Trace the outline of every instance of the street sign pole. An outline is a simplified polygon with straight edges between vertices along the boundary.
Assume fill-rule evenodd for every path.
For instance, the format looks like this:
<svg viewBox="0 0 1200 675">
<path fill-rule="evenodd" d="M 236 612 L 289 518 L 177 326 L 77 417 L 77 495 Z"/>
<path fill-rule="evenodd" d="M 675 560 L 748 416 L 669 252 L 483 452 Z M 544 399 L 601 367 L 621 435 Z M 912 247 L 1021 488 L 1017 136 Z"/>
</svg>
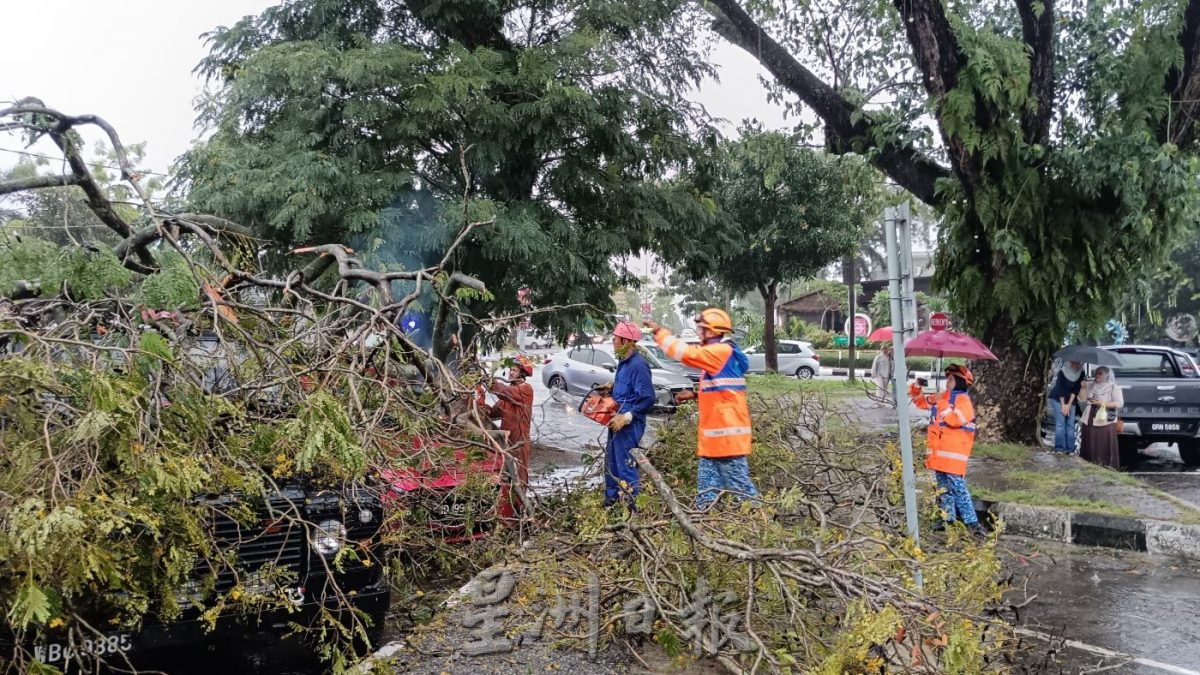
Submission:
<svg viewBox="0 0 1200 675">
<path fill-rule="evenodd" d="M 898 238 L 898 217 L 907 217 L 907 204 L 899 215 L 896 209 L 888 208 L 885 212 L 884 222 L 888 259 L 888 269 L 895 361 L 894 393 L 898 417 L 900 444 L 902 459 L 902 475 L 907 527 L 915 547 L 919 548 L 920 544 L 911 430 L 906 389 L 908 375 L 905 354 L 905 322 L 903 290 L 905 286 L 902 277 L 900 248 Z M 923 589 L 923 578 L 919 565 L 914 571 L 914 579 L 918 589 Z"/>
<path fill-rule="evenodd" d="M 900 259 L 900 267 L 902 287 L 903 313 L 903 324 L 907 340 L 915 337 L 918 329 L 914 287 L 914 277 L 912 255 L 911 218 L 909 202 L 906 200 L 897 207 L 896 212 L 897 233 Z"/>
</svg>

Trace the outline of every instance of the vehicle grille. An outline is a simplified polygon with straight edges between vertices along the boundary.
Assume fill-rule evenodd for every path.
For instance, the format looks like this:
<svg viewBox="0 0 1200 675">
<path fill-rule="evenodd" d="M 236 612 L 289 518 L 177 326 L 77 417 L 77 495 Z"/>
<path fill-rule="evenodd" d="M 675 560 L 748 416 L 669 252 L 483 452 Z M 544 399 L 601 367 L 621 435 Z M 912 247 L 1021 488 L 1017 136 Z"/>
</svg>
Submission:
<svg viewBox="0 0 1200 675">
<path fill-rule="evenodd" d="M 255 514 L 253 522 L 238 519 L 220 510 L 214 510 L 211 524 L 219 554 L 199 562 L 193 577 L 216 575 L 216 591 L 223 592 L 240 582 L 244 584 L 255 572 L 291 572 L 298 576 L 302 572 L 303 555 L 306 550 L 304 528 L 290 504 L 285 501 L 278 504 L 272 504 L 268 512 L 259 511 Z"/>
</svg>

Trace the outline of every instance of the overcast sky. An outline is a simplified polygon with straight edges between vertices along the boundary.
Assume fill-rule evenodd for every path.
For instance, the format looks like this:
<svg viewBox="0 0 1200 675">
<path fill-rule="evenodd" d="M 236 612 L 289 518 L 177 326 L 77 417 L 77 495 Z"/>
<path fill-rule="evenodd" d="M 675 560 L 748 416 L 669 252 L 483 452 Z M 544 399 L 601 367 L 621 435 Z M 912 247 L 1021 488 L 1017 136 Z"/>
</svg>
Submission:
<svg viewBox="0 0 1200 675">
<path fill-rule="evenodd" d="M 41 0 L 37 2 L 5 2 L 0 30 L 0 102 L 32 95 L 69 114 L 93 113 L 113 123 L 124 143 L 148 142 L 145 170 L 164 172 L 195 138 L 193 100 L 204 84 L 191 73 L 206 51 L 200 34 L 277 3 L 267 0 Z M 781 108 L 767 102 L 765 89 L 758 83 L 759 65 L 742 51 L 722 43 L 713 56 L 722 74 L 720 83 L 710 81 L 696 97 L 714 115 L 728 120 L 727 134 L 745 118 L 757 118 L 769 128 L 787 128 Z M 0 150 L 20 149 L 19 140 L 12 136 L 0 134 Z M 17 158 L 13 153 L 0 151 L 0 166 L 10 166 Z M 35 146 L 35 150 L 58 157 L 54 147 L 48 143 Z"/>
</svg>

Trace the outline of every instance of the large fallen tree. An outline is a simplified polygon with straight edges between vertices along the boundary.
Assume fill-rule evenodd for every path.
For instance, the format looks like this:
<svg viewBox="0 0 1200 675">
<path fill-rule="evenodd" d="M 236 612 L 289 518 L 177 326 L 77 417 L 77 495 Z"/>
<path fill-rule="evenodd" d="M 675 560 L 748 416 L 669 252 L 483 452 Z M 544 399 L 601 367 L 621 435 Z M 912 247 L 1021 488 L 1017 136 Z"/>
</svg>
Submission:
<svg viewBox="0 0 1200 675">
<path fill-rule="evenodd" d="M 291 485 L 390 504 L 380 534 L 330 559 L 331 571 L 385 564 L 388 545 L 436 549 L 442 540 L 433 514 L 416 499 L 392 503 L 398 475 L 420 486 L 421 478 L 489 456 L 506 456 L 502 438 L 482 423 L 475 384 L 482 372 L 466 358 L 454 370 L 409 340 L 397 321 L 428 287 L 446 316 L 465 295 L 487 293 L 471 276 L 440 265 L 402 272 L 371 270 L 342 245 L 317 245 L 289 252 L 311 258 L 287 272 L 269 271 L 255 265 L 273 245 L 248 228 L 214 215 L 163 212 L 143 193 L 140 218 L 130 223 L 111 207 L 78 154 L 78 125 L 101 127 L 120 155 L 122 140 L 100 117 L 66 115 L 29 99 L 0 112 L 0 128 L 56 139 L 73 171 L 65 176 L 0 184 L 0 194 L 77 184 L 95 213 L 120 239 L 111 249 L 88 244 L 63 247 L 0 233 L 0 258 L 31 272 L 28 279 L 0 292 L 0 610 L 9 671 L 49 670 L 28 647 L 49 635 L 81 646 L 115 627 L 134 628 L 149 620 L 171 623 L 190 610 L 214 625 L 229 613 L 251 614 L 289 606 L 287 570 L 259 569 L 267 578 L 219 586 L 220 573 L 239 564 L 213 530 L 214 518 L 247 524 L 258 517 L 247 504 L 273 501 Z M 470 520 L 524 525 L 496 533 L 477 554 L 456 558 L 468 570 L 501 560 L 522 560 L 539 573 L 529 582 L 545 593 L 592 576 L 607 589 L 603 603 L 643 594 L 660 608 L 654 638 L 671 651 L 686 643 L 737 670 L 856 672 L 882 668 L 934 672 L 1000 667 L 1006 640 L 986 614 L 999 597 L 993 551 L 952 536 L 949 547 L 920 552 L 905 536 L 899 515 L 897 455 L 889 444 L 832 433 L 837 416 L 813 400 L 758 403 L 755 471 L 765 491 L 762 510 L 696 514 L 684 505 L 693 486 L 692 426 L 685 416 L 660 432 L 660 444 L 638 458 L 649 484 L 636 513 L 618 522 L 589 490 L 533 505 L 518 489 L 498 489 L 488 474 L 455 488 Z M 322 592 L 333 604 L 308 625 L 293 626 L 339 670 L 348 666 L 379 627 L 350 612 L 352 592 L 334 583 Z M 681 617 L 680 598 L 701 593 L 701 579 L 743 609 L 746 640 L 706 642 Z M 411 586 L 413 570 L 396 564 L 391 579 L 401 590 Z M 111 608 L 105 626 L 93 623 L 97 601 Z M 268 528 L 288 528 L 284 507 L 268 519 Z M 74 667 L 93 668 L 92 655 L 77 651 Z M 137 172 L 122 161 L 123 178 L 137 189 Z M 215 514 L 213 495 L 238 497 Z M 621 639 L 615 624 L 605 626 L 603 640 Z M 37 276 L 57 265 L 52 288 Z M 463 220 L 462 234 L 490 224 Z M 913 581 L 918 567 L 926 573 L 923 592 Z"/>
</svg>

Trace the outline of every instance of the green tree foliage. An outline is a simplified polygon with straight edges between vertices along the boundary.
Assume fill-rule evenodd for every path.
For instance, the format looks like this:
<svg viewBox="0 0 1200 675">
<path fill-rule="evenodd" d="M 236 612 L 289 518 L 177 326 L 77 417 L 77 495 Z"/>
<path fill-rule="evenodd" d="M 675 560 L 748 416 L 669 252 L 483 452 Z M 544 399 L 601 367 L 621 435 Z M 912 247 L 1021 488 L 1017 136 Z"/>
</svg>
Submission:
<svg viewBox="0 0 1200 675">
<path fill-rule="evenodd" d="M 680 0 L 645 2 L 635 9 L 614 0 L 492 2 L 488 1 L 391 3 L 380 0 L 292 0 L 209 34 L 211 51 L 198 70 L 221 85 L 200 113 L 214 135 L 186 158 L 191 200 L 200 208 L 255 226 L 283 242 L 350 241 L 364 232 L 383 256 L 426 258 L 442 250 L 461 228 L 463 198 L 471 199 L 471 220 L 495 222 L 473 230 L 453 261 L 454 268 L 479 276 L 495 296 L 495 304 L 475 308 L 504 314 L 517 310 L 517 290 L 530 287 L 536 307 L 582 304 L 611 309 L 611 290 L 622 280 L 611 264 L 613 257 L 654 249 L 670 260 L 701 245 L 716 249 L 720 241 L 695 235 L 711 218 L 712 204 L 692 185 L 667 179 L 693 170 L 698 138 L 708 136 L 704 113 L 681 96 L 711 69 L 693 46 L 691 10 Z M 534 322 L 578 323 L 580 309 L 536 316 Z M 403 240 L 407 250 L 392 251 L 392 242 Z"/>
<path fill-rule="evenodd" d="M 100 244 L 112 247 L 119 239 L 89 208 L 83 191 L 74 185 L 14 193 L 0 199 L 0 206 L 7 201 L 7 208 L 0 208 L 0 229 L 7 233 L 35 237 L 58 244 Z M 139 215 L 134 203 L 138 198 L 131 186 L 121 181 L 114 152 L 104 143 L 97 143 L 93 148 L 88 168 L 117 213 L 128 221 L 136 221 Z M 0 181 L 37 176 L 51 172 L 50 161 L 41 157 L 22 156 L 14 166 L 0 173 Z M 160 176 L 153 175 L 143 176 L 142 185 L 152 195 L 158 194 L 164 187 Z M 144 159 L 145 143 L 127 145 L 126 149 L 130 162 L 136 166 Z"/>
<path fill-rule="evenodd" d="M 1016 0 L 1014 8 L 994 3 L 917 0 L 884 4 L 867 0 L 830 4 L 712 0 L 719 31 L 757 57 L 772 73 L 781 89 L 797 96 L 821 118 L 830 147 L 863 151 L 898 184 L 937 209 L 943 218 L 935 282 L 968 328 L 984 337 L 1003 361 L 977 372 L 983 429 L 1011 438 L 1031 438 L 1043 380 L 1040 368 L 1025 365 L 1044 362 L 1071 324 L 1101 326 L 1142 273 L 1163 263 L 1182 232 L 1200 216 L 1196 120 L 1200 98 L 1200 0 L 1177 1 L 1060 3 L 1053 0 Z M 822 50 L 812 35 L 837 35 L 855 29 L 857 37 L 845 50 Z M 870 69 L 882 56 L 889 67 Z"/>
<path fill-rule="evenodd" d="M 774 311 L 780 284 L 817 274 L 831 263 L 857 250 L 868 222 L 873 218 L 877 201 L 879 174 L 857 158 L 832 156 L 800 147 L 797 139 L 783 134 L 749 131 L 738 141 L 721 148 L 715 193 L 723 217 L 738 231 L 737 241 L 723 251 L 714 268 L 714 275 L 735 292 L 757 290 L 764 302 L 764 348 L 768 370 L 777 370 Z"/>
</svg>

